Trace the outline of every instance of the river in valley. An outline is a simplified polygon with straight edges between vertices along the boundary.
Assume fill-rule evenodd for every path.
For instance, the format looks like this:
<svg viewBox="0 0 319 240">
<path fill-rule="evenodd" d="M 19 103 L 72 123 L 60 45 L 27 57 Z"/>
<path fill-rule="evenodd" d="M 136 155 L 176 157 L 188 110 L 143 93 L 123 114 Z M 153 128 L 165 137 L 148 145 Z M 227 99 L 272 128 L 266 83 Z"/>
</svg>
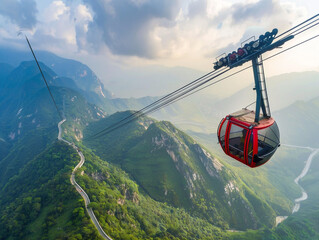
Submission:
<svg viewBox="0 0 319 240">
<path fill-rule="evenodd" d="M 313 158 L 319 151 L 319 149 L 309 148 L 311 147 L 306 147 L 291 145 L 287 145 L 283 144 L 282 146 L 291 147 L 296 148 L 309 149 L 311 152 L 301 173 L 300 174 L 294 181 L 300 188 L 302 193 L 302 195 L 294 200 L 294 206 L 292 210 L 292 214 L 293 214 L 299 211 L 300 207 L 300 203 L 308 198 L 308 194 L 307 193 L 304 189 L 299 183 L 302 178 L 306 176 L 310 168 Z M 277 216 L 276 219 L 276 226 L 287 218 L 289 216 Z"/>
<path fill-rule="evenodd" d="M 301 173 L 294 181 L 300 188 L 302 192 L 302 193 L 301 197 L 295 199 L 295 204 L 293 208 L 292 213 L 299 211 L 300 207 L 300 202 L 305 201 L 308 197 L 308 195 L 304 189 L 299 183 L 300 180 L 304 177 L 305 177 L 309 170 L 314 156 L 319 152 L 319 149 L 311 149 L 312 152 L 311 153 L 307 160 L 304 168 Z"/>
</svg>

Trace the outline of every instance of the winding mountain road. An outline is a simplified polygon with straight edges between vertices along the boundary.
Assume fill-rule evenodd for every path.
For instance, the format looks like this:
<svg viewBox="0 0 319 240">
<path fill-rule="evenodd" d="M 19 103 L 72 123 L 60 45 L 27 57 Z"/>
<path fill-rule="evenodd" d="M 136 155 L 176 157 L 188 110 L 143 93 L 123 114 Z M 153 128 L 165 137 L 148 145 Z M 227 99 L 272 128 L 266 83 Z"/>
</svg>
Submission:
<svg viewBox="0 0 319 240">
<path fill-rule="evenodd" d="M 80 157 L 80 161 L 73 170 L 70 179 L 71 184 L 76 188 L 77 192 L 81 195 L 85 202 L 85 207 L 91 219 L 91 220 L 97 229 L 99 233 L 103 238 L 108 240 L 112 240 L 104 231 L 100 225 L 92 209 L 93 208 L 87 208 L 90 203 L 90 199 L 86 192 L 82 189 L 80 185 L 76 182 L 75 177 L 75 173 L 77 169 L 82 167 L 85 161 L 85 158 L 82 152 L 72 143 L 62 138 L 62 129 L 61 125 L 67 120 L 65 119 L 58 123 L 58 127 L 59 131 L 58 136 L 58 140 L 66 143 L 71 146 L 76 150 Z"/>
</svg>

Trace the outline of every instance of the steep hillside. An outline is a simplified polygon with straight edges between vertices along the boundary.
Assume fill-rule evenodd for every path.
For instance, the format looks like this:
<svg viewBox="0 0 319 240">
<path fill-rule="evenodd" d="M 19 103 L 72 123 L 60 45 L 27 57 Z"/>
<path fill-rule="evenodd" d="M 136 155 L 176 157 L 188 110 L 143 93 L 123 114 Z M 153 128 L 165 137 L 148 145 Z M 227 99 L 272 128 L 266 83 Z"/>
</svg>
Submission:
<svg viewBox="0 0 319 240">
<path fill-rule="evenodd" d="M 0 132 L 0 149 L 3 149 L 0 154 L 0 186 L 4 186 L 5 182 L 20 171 L 18 170 L 22 167 L 53 142 L 57 135 L 57 124 L 60 120 L 56 110 L 37 67 L 33 62 L 24 62 L 14 69 L 4 78 L 0 78 L 1 91 L 0 106 L 1 113 L 0 118 L 1 125 Z M 104 112 L 97 107 L 91 104 L 79 93 L 69 88 L 75 85 L 72 79 L 60 78 L 49 68 L 41 64 L 44 73 L 51 88 L 52 93 L 56 101 L 59 110 L 62 115 L 68 119 L 68 126 L 65 131 L 79 140 L 82 136 L 82 128 L 89 122 L 104 117 Z"/>
<path fill-rule="evenodd" d="M 135 122 L 131 123 L 116 131 L 98 138 L 84 138 L 84 144 L 91 148 L 104 160 L 119 165 L 138 183 L 141 190 L 157 201 L 166 202 L 175 207 L 182 207 L 196 215 L 204 217 L 212 223 L 224 227 L 229 224 L 233 228 L 241 229 L 256 228 L 263 226 L 273 226 L 275 213 L 266 202 L 262 200 L 237 178 L 216 159 L 186 134 L 177 129 L 170 122 L 157 122 L 152 119 L 144 117 Z M 84 132 L 85 136 L 89 136 L 93 134 L 130 114 L 130 112 L 122 112 L 110 116 L 96 123 L 91 123 Z"/>
<path fill-rule="evenodd" d="M 188 132 L 197 140 L 215 154 L 226 167 L 230 169 L 235 173 L 236 177 L 240 179 L 261 198 L 267 202 L 276 212 L 277 215 L 282 216 L 290 215 L 293 207 L 294 201 L 301 193 L 300 188 L 295 184 L 294 179 L 300 174 L 309 155 L 309 151 L 310 150 L 290 147 L 286 147 L 284 144 L 290 143 L 282 141 L 283 146 L 279 147 L 272 159 L 266 164 L 258 168 L 252 169 L 225 155 L 219 144 L 215 144 L 217 141 L 216 135 L 211 134 L 211 135 L 200 133 Z"/>
<path fill-rule="evenodd" d="M 0 101 L 0 109 L 2 113 L 0 117 L 1 122 L 8 127 L 6 129 L 2 129 L 5 135 L 9 136 L 10 140 L 16 140 L 19 136 L 23 136 L 26 129 L 37 127 L 45 127 L 52 126 L 58 119 L 52 101 L 37 67 L 34 62 L 23 62 L 16 68 L 5 78 L 0 78 L 0 82 L 1 88 L 0 92 L 1 96 Z M 43 71 L 50 86 L 65 87 L 76 86 L 71 79 L 65 79 L 61 80 L 53 71 L 41 63 Z M 55 96 L 60 94 L 55 93 L 57 88 L 52 87 L 52 91 Z M 56 102 L 62 107 L 62 100 Z M 58 96 L 56 100 L 60 100 Z"/>
<path fill-rule="evenodd" d="M 56 128 L 51 127 L 49 128 L 44 128 L 28 131 L 27 136 L 23 137 L 18 141 L 14 143 L 11 143 L 11 147 L 7 149 L 7 153 L 4 157 L 0 159 L 0 189 L 4 186 L 10 178 L 19 173 L 20 169 L 26 164 L 39 154 L 47 147 L 56 139 L 57 132 Z M 4 143 L 10 144 L 8 141 Z"/>
<path fill-rule="evenodd" d="M 152 102 L 157 98 L 148 97 L 126 99 L 120 98 L 112 99 L 112 95 L 109 91 L 105 89 L 103 84 L 93 71 L 87 66 L 78 61 L 63 58 L 49 52 L 43 51 L 35 51 L 36 54 L 39 61 L 43 63 L 41 66 L 43 69 L 49 81 L 53 81 L 52 85 L 68 87 L 82 94 L 89 102 L 97 105 L 109 113 L 113 113 L 119 110 L 139 109 Z M 40 74 L 30 52 L 11 49 L 6 49 L 0 48 L 0 64 L 4 64 L 2 68 L 7 69 L 14 67 L 17 68 L 20 75 L 25 78 L 27 75 L 29 80 L 34 74 Z M 28 62 L 28 64 L 34 67 L 31 71 L 25 72 L 22 75 L 21 66 L 21 62 Z M 11 82 L 12 79 L 8 80 L 4 77 L 9 70 L 4 70 L 3 75 L 0 71 L 0 87 L 1 85 L 1 78 L 5 80 L 5 82 Z"/>
<path fill-rule="evenodd" d="M 3 145 L 8 144 L 13 147 L 8 149 L 8 153 L 4 157 L 0 159 L 0 186 L 6 182 L 11 177 L 18 172 L 21 167 L 42 151 L 56 139 L 58 131 L 57 126 L 59 119 L 56 110 L 49 97 L 46 89 L 41 89 L 30 102 L 24 102 L 19 111 L 18 118 L 12 118 L 16 120 L 7 123 L 9 126 L 3 140 Z M 83 127 L 93 120 L 96 120 L 103 117 L 103 111 L 87 102 L 81 95 L 71 90 L 64 88 L 52 88 L 52 92 L 56 98 L 59 109 L 63 110 L 64 115 L 68 121 L 64 133 L 69 135 L 68 139 L 81 139 L 83 135 L 82 132 Z M 18 113 L 13 112 L 15 116 Z"/>
<path fill-rule="evenodd" d="M 282 146 L 277 151 L 269 163 L 253 171 L 248 170 L 238 164 L 233 160 L 227 157 L 221 152 L 220 155 L 238 175 L 243 181 L 261 197 L 267 201 L 277 212 L 279 216 L 290 216 L 275 229 L 262 231 L 258 231 L 253 233 L 237 233 L 235 237 L 239 239 L 318 239 L 319 234 L 318 223 L 318 197 L 317 184 L 319 180 L 319 158 L 318 156 L 313 159 L 309 172 L 301 181 L 301 185 L 308 194 L 308 199 L 302 202 L 300 210 L 297 213 L 291 214 L 292 209 L 295 199 L 301 196 L 300 188 L 296 185 L 294 180 L 301 172 L 310 153 L 309 149 L 304 149 L 292 146 L 290 145 L 318 148 L 319 144 L 317 137 L 319 127 L 318 125 L 319 99 L 316 98 L 306 102 L 299 101 L 279 111 L 272 113 L 280 128 Z M 215 150 L 215 145 L 211 143 L 216 142 L 216 137 L 196 133 L 192 133 L 199 141 L 204 142 L 212 149 L 214 148 L 214 152 L 218 152 L 219 146 Z"/>
<path fill-rule="evenodd" d="M 36 51 L 35 53 L 39 60 L 49 67 L 60 76 L 70 78 L 74 81 L 79 88 L 87 92 L 92 92 L 96 93 L 99 97 L 106 97 L 110 98 L 111 94 L 106 90 L 101 82 L 92 70 L 87 66 L 77 61 L 60 57 L 52 53 L 45 51 Z M 13 66 L 18 66 L 21 62 L 26 61 L 33 61 L 33 55 L 28 51 L 21 51 L 13 49 L 8 49 L 0 48 L 1 55 L 0 56 L 0 62 L 10 64 Z"/>
<path fill-rule="evenodd" d="M 311 167 L 307 176 L 303 180 L 302 178 L 301 184 L 307 193 L 308 195 L 308 199 L 302 202 L 301 206 L 299 211 L 289 216 L 286 220 L 279 224 L 277 228 L 258 231 L 245 232 L 233 234 L 232 239 L 264 239 L 275 240 L 279 239 L 288 240 L 296 240 L 303 239 L 308 240 L 319 239 L 319 203 L 319 196 L 317 188 L 318 188 L 317 184 L 319 180 L 319 176 L 318 172 L 319 166 L 319 156 L 316 156 L 313 160 Z M 298 197 L 301 195 L 299 193 Z"/>
<path fill-rule="evenodd" d="M 61 142 L 57 142 L 48 148 L 38 156 L 29 162 L 15 177 L 11 178 L 4 188 L 0 189 L 0 239 L 96 239 L 100 239 L 96 230 L 90 221 L 88 216 L 84 210 L 84 203 L 71 184 L 69 180 L 72 169 L 79 160 L 78 154 L 72 148 Z"/>
<path fill-rule="evenodd" d="M 89 150 L 83 150 L 86 159 L 86 163 L 80 170 L 76 177 L 79 183 L 85 190 L 91 198 L 91 202 L 90 207 L 92 207 L 103 228 L 114 239 L 213 239 L 227 239 L 228 233 L 203 219 L 192 215 L 187 211 L 181 208 L 175 208 L 166 204 L 154 200 L 145 194 L 135 181 L 131 180 L 130 176 L 118 167 L 111 163 L 108 163 L 102 160 Z"/>
<path fill-rule="evenodd" d="M 144 89 L 145 83 L 140 86 L 143 91 L 145 96 L 152 95 L 152 97 L 128 98 L 113 98 L 111 93 L 107 90 L 109 85 L 103 85 L 101 81 L 91 69 L 86 65 L 74 60 L 62 58 L 52 53 L 44 51 L 36 51 L 37 58 L 59 78 L 54 81 L 53 85 L 60 86 L 61 83 L 66 84 L 66 80 L 74 85 L 64 86 L 74 90 L 80 93 L 91 103 L 95 104 L 100 107 L 109 114 L 119 111 L 130 110 L 138 110 L 160 98 L 154 96 L 155 93 Z M 209 125 L 210 117 L 206 118 L 206 113 L 190 111 L 187 106 L 193 106 L 189 108 L 196 108 L 196 106 L 202 102 L 201 97 L 196 99 L 196 104 L 192 103 L 195 101 L 185 101 L 181 104 L 177 103 L 157 112 L 153 116 L 157 118 L 171 120 L 179 124 L 179 126 L 189 126 L 190 122 L 202 123 L 203 121 Z M 157 94 L 166 94 L 192 80 L 190 76 L 199 77 L 202 73 L 192 71 L 186 68 L 177 70 L 181 72 L 178 75 L 171 73 L 178 69 L 167 69 L 168 73 L 164 73 L 172 76 L 163 80 L 163 69 L 160 70 L 161 73 L 152 78 L 159 85 L 154 89 L 163 89 Z M 32 61 L 31 63 L 35 68 L 35 73 L 39 74 L 30 52 L 11 49 L 6 49 L 0 48 L 0 63 L 5 63 L 18 68 L 22 61 Z M 171 88 L 169 90 L 162 81 L 166 82 L 170 81 Z M 210 107 L 211 99 L 205 101 Z M 111 83 L 115 79 L 113 78 L 106 81 Z M 126 81 L 131 81 L 131 78 L 128 76 Z M 1 71 L 0 73 L 0 86 L 1 84 Z M 45 71 L 45 67 L 41 65 Z"/>
</svg>

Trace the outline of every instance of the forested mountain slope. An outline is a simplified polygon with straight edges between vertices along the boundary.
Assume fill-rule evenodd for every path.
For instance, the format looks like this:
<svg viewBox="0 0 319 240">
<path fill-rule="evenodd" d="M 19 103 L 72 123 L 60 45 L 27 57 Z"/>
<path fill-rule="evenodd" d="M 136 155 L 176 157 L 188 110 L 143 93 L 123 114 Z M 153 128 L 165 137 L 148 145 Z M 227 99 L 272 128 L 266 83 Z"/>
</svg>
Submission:
<svg viewBox="0 0 319 240">
<path fill-rule="evenodd" d="M 22 168 L 18 175 L 12 177 L 5 187 L 0 189 L 0 211 L 1 215 L 0 222 L 0 239 L 83 239 L 101 239 L 85 211 L 83 201 L 70 183 L 69 179 L 73 168 L 79 160 L 77 153 L 69 146 L 61 142 L 56 142 L 32 160 Z"/>
<path fill-rule="evenodd" d="M 257 228 L 263 226 L 270 226 L 274 224 L 275 213 L 268 204 L 257 196 L 230 171 L 207 151 L 187 135 L 176 128 L 170 122 L 158 122 L 152 119 L 144 117 L 135 122 L 126 125 L 122 128 L 100 137 L 90 138 L 89 136 L 127 116 L 131 112 L 124 112 L 114 114 L 98 122 L 90 124 L 83 134 L 89 138 L 83 143 L 92 149 L 104 160 L 118 165 L 134 179 L 145 193 L 157 201 L 166 202 L 175 207 L 182 207 L 193 213 L 206 219 L 217 226 L 224 227 L 228 226 L 238 229 Z"/>
</svg>

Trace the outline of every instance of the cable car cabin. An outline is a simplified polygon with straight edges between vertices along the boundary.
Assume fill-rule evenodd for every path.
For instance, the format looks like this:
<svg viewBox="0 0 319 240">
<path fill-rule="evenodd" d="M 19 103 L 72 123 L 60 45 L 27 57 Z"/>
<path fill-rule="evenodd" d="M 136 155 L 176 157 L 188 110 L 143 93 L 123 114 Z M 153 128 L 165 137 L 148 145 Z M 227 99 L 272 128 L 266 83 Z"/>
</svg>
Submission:
<svg viewBox="0 0 319 240">
<path fill-rule="evenodd" d="M 260 166 L 267 162 L 272 156 L 280 145 L 279 134 L 279 130 L 277 125 L 273 118 L 265 118 L 259 121 L 259 123 L 254 122 L 256 112 L 244 109 L 227 116 L 227 117 L 222 120 L 218 128 L 218 139 L 221 146 L 225 153 L 231 157 L 253 168 Z"/>
</svg>

